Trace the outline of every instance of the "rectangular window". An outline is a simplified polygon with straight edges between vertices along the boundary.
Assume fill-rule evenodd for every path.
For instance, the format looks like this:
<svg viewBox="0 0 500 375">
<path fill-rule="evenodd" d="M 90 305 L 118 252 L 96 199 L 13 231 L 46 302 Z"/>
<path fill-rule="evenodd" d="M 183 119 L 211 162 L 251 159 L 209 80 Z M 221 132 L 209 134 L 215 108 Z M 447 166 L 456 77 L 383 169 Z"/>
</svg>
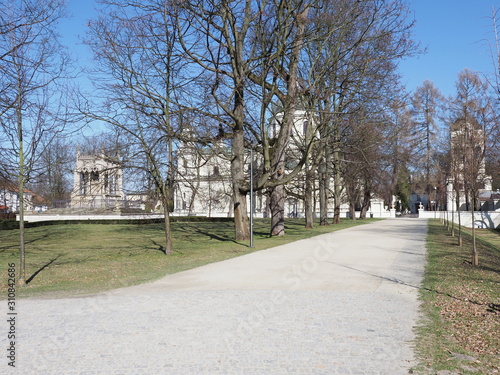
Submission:
<svg viewBox="0 0 500 375">
<path fill-rule="evenodd" d="M 113 195 L 116 194 L 116 179 L 114 175 L 110 175 L 112 176 L 109 176 L 109 194 Z"/>
</svg>

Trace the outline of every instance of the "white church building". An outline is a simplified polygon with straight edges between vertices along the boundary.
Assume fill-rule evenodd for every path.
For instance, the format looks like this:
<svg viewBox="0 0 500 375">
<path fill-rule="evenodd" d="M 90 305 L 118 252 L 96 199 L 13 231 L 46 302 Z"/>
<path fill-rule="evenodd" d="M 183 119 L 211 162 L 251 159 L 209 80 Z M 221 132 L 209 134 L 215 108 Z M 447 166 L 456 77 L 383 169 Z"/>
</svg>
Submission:
<svg viewBox="0 0 500 375">
<path fill-rule="evenodd" d="M 225 139 L 221 137 L 215 140 L 210 147 L 199 146 L 194 142 L 184 142 L 177 151 L 177 168 L 176 185 L 174 193 L 174 210 L 173 215 L 186 216 L 233 217 L 232 189 L 230 165 L 231 151 L 227 144 Z M 297 197 L 304 192 L 304 174 L 299 174 L 294 181 L 287 185 L 289 193 L 286 199 L 285 208 L 285 217 L 305 217 L 305 209 L 303 200 Z M 288 158 L 292 161 L 293 150 L 298 148 L 304 141 L 305 135 L 312 122 L 305 110 L 298 110 L 295 115 L 294 126 L 289 143 L 290 151 Z M 254 194 L 254 217 L 268 217 L 267 198 L 265 192 L 259 191 Z M 383 200 L 374 198 L 368 214 L 374 217 L 390 217 L 390 208 L 385 206 Z M 279 131 L 279 116 L 276 121 L 271 122 L 270 131 L 271 137 Z M 250 151 L 246 155 L 245 172 L 250 180 Z M 341 216 L 346 217 L 349 211 L 348 204 L 344 203 L 341 207 Z M 253 165 L 258 169 L 259 159 L 258 155 L 254 157 Z M 319 198 L 315 198 L 316 203 L 315 211 L 319 211 Z M 315 181 L 315 191 L 319 190 L 319 181 Z M 250 197 L 248 193 L 247 207 L 250 211 Z M 333 207 L 329 216 L 333 217 Z M 319 218 L 319 213 L 315 214 Z"/>
</svg>

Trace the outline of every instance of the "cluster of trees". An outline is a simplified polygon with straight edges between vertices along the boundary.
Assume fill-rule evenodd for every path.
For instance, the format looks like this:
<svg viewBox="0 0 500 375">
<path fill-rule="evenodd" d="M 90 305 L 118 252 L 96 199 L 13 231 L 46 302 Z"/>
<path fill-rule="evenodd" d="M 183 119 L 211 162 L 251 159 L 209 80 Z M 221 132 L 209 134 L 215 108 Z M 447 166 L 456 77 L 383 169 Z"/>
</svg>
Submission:
<svg viewBox="0 0 500 375">
<path fill-rule="evenodd" d="M 465 209 L 470 210 L 479 208 L 478 191 L 492 180 L 494 189 L 500 187 L 498 176 L 499 146 L 498 95 L 495 91 L 494 87 L 483 74 L 465 69 L 457 75 L 456 92 L 453 96 L 446 98 L 440 92 L 429 80 L 417 88 L 404 108 L 405 112 L 404 117 L 408 125 L 405 131 L 405 141 L 408 146 L 404 152 L 408 157 L 403 164 L 410 168 L 405 170 L 406 178 L 411 181 L 410 188 L 435 199 L 429 199 L 426 209 L 446 209 L 446 185 L 451 182 L 455 191 L 454 198 L 456 207 L 464 206 L 461 201 L 466 200 Z M 404 197 L 400 195 L 401 201 L 405 201 Z"/>
<path fill-rule="evenodd" d="M 54 199 L 61 196 L 65 184 L 63 171 L 70 159 L 65 138 L 77 123 L 96 122 L 109 125 L 110 136 L 119 147 L 124 166 L 140 172 L 162 202 L 165 212 L 166 254 L 173 252 L 168 210 L 176 180 L 176 150 L 182 142 L 193 142 L 205 147 L 213 147 L 223 136 L 230 165 L 236 241 L 246 241 L 250 238 L 247 198 L 250 188 L 246 167 L 249 148 L 258 156 L 253 189 L 268 193 L 272 235 L 283 235 L 286 187 L 300 175 L 303 182 L 301 197 L 305 203 L 307 228 L 313 225 L 313 195 L 319 194 L 320 224 L 328 224 L 329 201 L 333 201 L 334 223 L 339 223 L 342 198 L 346 196 L 353 212 L 359 205 L 364 218 L 374 193 L 392 202 L 392 195 L 397 195 L 402 209 L 407 208 L 417 163 L 421 163 L 424 190 L 428 193 L 442 180 L 448 160 L 441 151 L 450 149 L 439 141 L 437 123 L 443 119 L 442 111 L 445 101 L 429 81 L 409 97 L 404 94 L 397 68 L 399 61 L 421 53 L 411 34 L 413 22 L 404 0 L 128 0 L 99 0 L 99 16 L 89 22 L 85 42 L 94 54 L 95 65 L 87 70 L 95 86 L 92 92 L 80 93 L 67 87 L 71 79 L 69 59 L 58 42 L 55 24 L 64 14 L 62 0 L 2 1 L 0 19 L 0 115 L 2 156 L 0 173 L 6 177 L 17 176 L 21 192 L 27 181 L 45 181 L 43 188 Z M 304 111 L 308 119 L 303 138 L 295 143 L 293 158 L 289 154 L 297 110 Z M 448 105 L 450 119 L 472 103 L 459 88 L 457 98 Z M 480 77 L 470 72 L 464 72 L 471 82 Z M 270 131 L 270 124 L 277 124 L 275 133 Z M 319 189 L 315 193 L 315 181 L 319 181 Z"/>
<path fill-rule="evenodd" d="M 181 141 L 196 140 L 208 147 L 221 129 L 229 146 L 236 240 L 245 241 L 250 237 L 246 198 L 250 188 L 245 166 L 246 153 L 250 147 L 259 155 L 260 164 L 253 188 L 266 191 L 269 196 L 272 235 L 284 235 L 285 186 L 300 173 L 305 173 L 304 199 L 307 207 L 307 225 L 312 226 L 312 180 L 320 176 L 320 204 L 322 223 L 326 223 L 330 193 L 333 193 L 335 222 L 339 222 L 342 191 L 346 180 L 354 187 L 353 200 L 360 190 L 365 192 L 365 208 L 377 185 L 378 172 L 387 134 L 392 129 L 392 122 L 386 113 L 401 92 L 396 68 L 399 60 L 419 52 L 410 35 L 412 24 L 403 1 L 303 0 L 222 1 L 218 0 L 175 2 L 155 0 L 126 2 L 103 0 L 103 10 L 98 18 L 91 21 L 86 42 L 94 53 L 98 66 L 94 71 L 99 95 L 93 103 L 88 95 L 78 103 L 79 111 L 88 117 L 110 124 L 129 140 L 128 162 L 136 161 L 136 167 L 146 166 L 166 206 L 175 182 L 175 151 Z M 297 109 L 305 110 L 310 119 L 306 134 L 293 164 L 285 162 Z M 269 131 L 269 123 L 279 123 L 274 134 Z M 167 228 L 167 253 L 171 250 Z M 168 209 L 165 214 L 168 229 Z"/>
<path fill-rule="evenodd" d="M 452 183 L 452 207 L 446 207 L 453 212 L 457 208 L 459 229 L 458 244 L 462 246 L 461 219 L 460 212 L 463 208 L 471 212 L 472 222 L 472 265 L 478 265 L 478 255 L 476 246 L 475 227 L 475 211 L 480 209 L 479 192 L 487 187 L 495 189 L 500 187 L 498 176 L 500 162 L 498 102 L 498 93 L 491 90 L 492 85 L 478 73 L 466 69 L 459 73 L 456 85 L 456 93 L 454 97 L 444 100 L 434 91 L 435 108 L 440 101 L 447 112 L 446 125 L 446 142 L 439 151 L 434 151 L 434 168 L 429 167 L 426 171 L 429 176 L 425 181 L 431 181 L 430 172 L 434 171 L 433 179 L 438 187 L 445 187 L 447 183 Z M 454 231 L 452 223 L 452 236 Z"/>
</svg>

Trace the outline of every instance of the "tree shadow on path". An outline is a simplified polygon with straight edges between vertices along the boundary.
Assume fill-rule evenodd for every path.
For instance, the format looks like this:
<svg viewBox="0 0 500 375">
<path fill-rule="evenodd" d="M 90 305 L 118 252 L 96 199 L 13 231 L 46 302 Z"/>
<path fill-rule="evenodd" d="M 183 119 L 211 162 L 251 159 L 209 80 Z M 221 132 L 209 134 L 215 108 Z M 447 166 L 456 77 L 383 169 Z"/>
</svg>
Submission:
<svg viewBox="0 0 500 375">
<path fill-rule="evenodd" d="M 352 267 L 345 265 L 340 264 L 333 262 L 328 262 L 336 265 L 337 266 L 342 267 L 361 273 L 389 282 L 410 287 L 419 290 L 424 290 L 429 292 L 434 293 L 448 297 L 458 301 L 465 302 L 480 306 L 487 306 L 489 312 L 500 312 L 500 305 L 492 303 L 483 303 L 473 300 L 469 299 L 465 299 L 457 297 L 445 292 L 442 292 L 438 290 L 410 284 L 402 280 L 395 278 L 388 277 L 375 274 Z"/>
</svg>

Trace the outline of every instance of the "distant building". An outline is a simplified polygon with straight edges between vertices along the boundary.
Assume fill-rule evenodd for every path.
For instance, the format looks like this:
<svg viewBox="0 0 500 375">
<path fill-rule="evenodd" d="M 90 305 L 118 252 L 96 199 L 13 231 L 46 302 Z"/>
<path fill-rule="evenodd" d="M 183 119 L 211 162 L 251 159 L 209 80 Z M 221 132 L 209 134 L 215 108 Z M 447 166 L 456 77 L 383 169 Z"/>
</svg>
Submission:
<svg viewBox="0 0 500 375">
<path fill-rule="evenodd" d="M 210 147 L 201 146 L 195 142 L 183 142 L 177 150 L 176 154 L 177 164 L 174 195 L 174 215 L 195 215 L 211 217 L 233 217 L 233 212 L 231 171 L 230 166 L 231 150 L 223 133 L 219 131 L 219 135 L 212 140 Z M 296 110 L 292 132 L 286 157 L 285 167 L 289 172 L 296 166 L 301 156 L 300 148 L 304 148 L 306 135 L 311 126 L 310 117 L 305 110 Z M 305 173 L 301 172 L 286 187 L 285 213 L 286 217 L 297 217 L 301 218 L 305 216 L 304 200 L 300 198 L 304 193 Z M 255 192 L 254 213 L 256 217 L 266 217 L 269 213 L 266 191 Z M 381 200 L 373 199 L 371 209 L 367 212 L 377 218 L 390 213 Z M 279 114 L 274 120 L 270 122 L 269 135 L 271 139 L 276 137 L 279 132 L 282 118 Z M 246 153 L 244 166 L 248 183 L 250 178 L 250 153 Z M 254 155 L 254 171 L 259 174 L 261 160 L 259 155 Z M 347 216 L 349 209 L 347 203 L 342 203 L 341 208 L 342 216 Z M 317 212 L 319 209 L 319 199 L 316 195 L 314 202 Z M 319 181 L 317 177 L 314 183 L 315 191 L 319 191 Z M 250 211 L 249 195 L 247 193 L 247 206 Z M 186 135 L 185 139 L 196 138 Z M 333 215 L 332 211 L 329 216 Z"/>
<path fill-rule="evenodd" d="M 0 182 L 0 213 L 15 213 L 19 212 L 20 207 L 19 190 L 19 186 L 16 184 L 5 180 Z M 25 211 L 36 211 L 38 212 L 47 210 L 47 205 L 44 199 L 38 195 L 27 189 L 24 189 L 24 205 Z"/>
<path fill-rule="evenodd" d="M 9 213 L 18 212 L 20 204 L 19 195 L 19 186 L 9 181 L 0 181 L 0 206 L 2 206 L 2 212 Z M 25 198 L 25 202 L 30 201 L 31 196 L 26 189 L 25 191 L 24 198 Z"/>
<path fill-rule="evenodd" d="M 78 150 L 76 161 L 76 166 L 74 170 L 74 186 L 71 195 L 71 208 L 83 208 L 102 209 L 100 208 L 115 209 L 120 208 L 123 202 L 124 198 L 122 178 L 122 168 L 119 158 L 110 157 L 102 153 L 98 155 L 82 155 Z"/>
<path fill-rule="evenodd" d="M 451 166 L 450 177 L 447 182 L 448 210 L 455 210 L 459 209 L 465 211 L 471 210 L 472 203 L 475 202 L 476 211 L 480 208 L 479 198 L 487 192 L 492 190 L 492 180 L 491 176 L 486 175 L 485 167 L 484 150 L 485 146 L 484 132 L 477 120 L 471 117 L 467 119 L 463 118 L 457 119 L 452 125 L 450 131 Z M 472 192 L 465 186 L 473 184 L 476 190 L 475 198 L 468 195 Z M 468 182 L 467 178 L 473 180 Z M 464 171 L 469 172 L 464 174 Z"/>
<path fill-rule="evenodd" d="M 484 191 L 479 194 L 479 198 L 480 208 L 481 211 L 500 211 L 500 191 L 496 190 L 498 191 Z"/>
<path fill-rule="evenodd" d="M 425 192 L 421 195 L 414 192 L 410 194 L 409 204 L 410 208 L 410 213 L 414 214 L 418 213 L 420 208 L 423 207 L 428 207 L 428 201 L 429 201 L 426 193 Z"/>
<path fill-rule="evenodd" d="M 233 217 L 231 170 L 231 150 L 221 129 L 218 134 L 212 141 L 210 147 L 203 147 L 194 142 L 183 142 L 177 151 L 177 168 L 176 185 L 174 193 L 174 214 L 181 215 L 197 215 L 211 217 Z M 299 159 L 291 156 L 303 140 L 309 123 L 305 111 L 301 110 L 296 112 L 292 134 L 290 141 L 290 148 L 287 166 L 293 168 L 292 161 Z M 297 216 L 303 206 L 302 200 L 290 197 L 286 201 L 285 213 L 289 216 Z M 255 196 L 254 211 L 257 216 L 266 216 L 266 198 L 263 192 L 256 192 Z M 277 116 L 276 120 L 272 121 L 270 127 L 270 138 L 276 137 L 279 131 L 281 117 Z M 247 152 L 245 163 L 245 169 L 249 182 L 250 176 L 250 156 Z M 259 163 L 258 157 L 256 154 L 253 162 L 256 170 Z M 249 193 L 247 207 L 250 208 Z"/>
<path fill-rule="evenodd" d="M 184 142 L 177 152 L 177 174 L 174 195 L 174 214 L 184 216 L 197 215 L 211 217 L 232 217 L 232 193 L 230 163 L 227 154 L 229 150 L 224 146 L 223 139 L 214 147 L 201 147 L 192 142 Z"/>
</svg>

